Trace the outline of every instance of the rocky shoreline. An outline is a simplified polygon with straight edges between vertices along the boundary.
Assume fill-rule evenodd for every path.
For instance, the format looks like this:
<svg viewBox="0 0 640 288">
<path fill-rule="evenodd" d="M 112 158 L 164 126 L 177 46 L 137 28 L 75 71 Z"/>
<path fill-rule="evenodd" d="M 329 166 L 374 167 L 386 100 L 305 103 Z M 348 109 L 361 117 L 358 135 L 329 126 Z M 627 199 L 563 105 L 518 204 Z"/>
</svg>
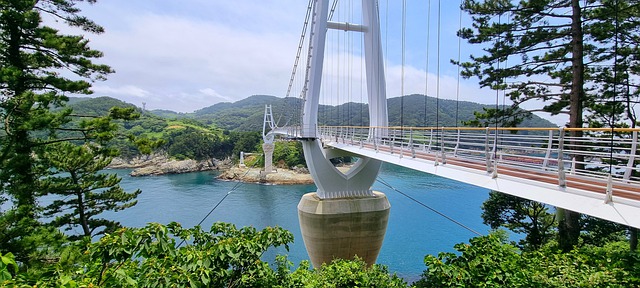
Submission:
<svg viewBox="0 0 640 288">
<path fill-rule="evenodd" d="M 133 169 L 129 176 L 135 177 L 185 173 L 218 170 L 223 172 L 216 178 L 227 181 L 238 181 L 250 183 L 262 183 L 278 185 L 305 185 L 314 183 L 312 178 L 307 169 L 296 167 L 292 169 L 288 169 L 280 167 L 271 173 L 264 173 L 261 168 L 239 167 L 233 164 L 230 159 L 222 160 L 215 159 L 206 161 L 186 160 L 177 160 L 171 159 L 165 154 L 154 154 L 130 159 L 114 158 L 110 165 L 106 168 L 113 169 Z M 343 173 L 351 167 L 347 166 L 338 167 Z"/>
<path fill-rule="evenodd" d="M 265 183 L 277 185 L 311 184 L 313 184 L 313 179 L 306 169 L 294 169 L 294 170 L 279 168 L 275 171 L 271 173 L 264 173 L 261 168 L 257 168 L 239 167 L 235 166 L 226 170 L 218 176 L 218 179 L 230 181 L 238 181 L 250 183 Z"/>
<path fill-rule="evenodd" d="M 250 183 L 265 183 L 277 185 L 313 184 L 313 179 L 306 168 L 297 168 L 291 169 L 279 168 L 275 171 L 271 173 L 264 173 L 261 168 L 236 167 L 229 159 L 225 160 L 219 160 L 215 159 L 208 161 L 184 160 L 177 160 L 171 159 L 165 154 L 159 154 L 148 155 L 129 159 L 115 158 L 107 168 L 114 169 L 133 169 L 129 176 L 136 177 L 163 175 L 218 170 L 224 171 L 218 177 L 218 179 L 229 181 L 238 181 Z"/>
<path fill-rule="evenodd" d="M 172 174 L 176 174 L 194 172 L 226 169 L 232 166 L 231 160 L 218 160 L 216 159 L 204 161 L 188 160 L 178 160 L 170 159 L 166 154 L 155 154 L 129 159 L 114 158 L 110 165 L 106 168 L 115 169 L 135 169 L 129 174 L 134 177 Z"/>
</svg>

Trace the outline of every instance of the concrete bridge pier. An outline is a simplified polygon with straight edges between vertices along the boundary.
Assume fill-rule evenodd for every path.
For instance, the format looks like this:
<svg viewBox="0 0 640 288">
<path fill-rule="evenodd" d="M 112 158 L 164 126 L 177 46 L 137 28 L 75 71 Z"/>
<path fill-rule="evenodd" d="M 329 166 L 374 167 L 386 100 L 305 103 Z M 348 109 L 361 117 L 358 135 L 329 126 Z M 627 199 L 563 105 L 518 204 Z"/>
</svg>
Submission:
<svg viewBox="0 0 640 288">
<path fill-rule="evenodd" d="M 264 173 L 272 173 L 273 171 L 273 157 L 274 147 L 275 147 L 274 143 L 267 143 L 265 142 L 262 146 L 263 149 L 265 162 L 264 167 Z"/>
<path fill-rule="evenodd" d="M 324 263 L 330 263 L 334 259 L 352 259 L 356 256 L 360 257 L 369 265 L 374 264 L 376 260 L 383 242 L 387 226 L 390 208 L 386 195 L 380 192 L 373 192 L 373 196 L 327 199 L 320 199 L 316 192 L 304 194 L 298 205 L 298 213 L 301 231 L 308 254 L 314 267 L 319 268 Z"/>
</svg>

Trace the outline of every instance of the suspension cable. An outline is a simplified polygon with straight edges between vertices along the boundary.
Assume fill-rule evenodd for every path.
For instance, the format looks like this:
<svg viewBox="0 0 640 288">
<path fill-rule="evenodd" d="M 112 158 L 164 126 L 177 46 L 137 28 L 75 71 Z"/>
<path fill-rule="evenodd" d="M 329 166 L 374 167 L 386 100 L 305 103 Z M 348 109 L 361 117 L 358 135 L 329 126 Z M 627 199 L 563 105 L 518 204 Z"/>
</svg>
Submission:
<svg viewBox="0 0 640 288">
<path fill-rule="evenodd" d="M 309 0 L 309 2 L 301 34 L 294 64 L 292 70 L 286 95 L 285 97 L 290 97 L 291 92 L 299 63 L 304 45 L 304 41 L 305 39 L 309 21 L 311 15 L 313 4 L 313 0 Z"/>
<path fill-rule="evenodd" d="M 447 215 L 431 207 L 411 196 L 397 189 L 390 184 L 379 176 L 378 176 L 376 180 L 378 182 L 398 193 L 420 205 L 433 212 L 458 225 L 463 228 L 479 236 L 483 236 L 483 235 L 471 228 L 467 226 Z"/>
<path fill-rule="evenodd" d="M 292 117 L 289 113 L 290 109 L 286 109 L 288 102 L 286 98 L 290 97 L 291 93 L 296 77 L 297 71 L 301 57 L 301 54 L 304 47 L 305 39 L 309 22 L 310 21 L 313 8 L 313 0 L 309 0 L 304 22 L 302 30 L 300 37 L 297 51 L 289 82 L 283 106 L 283 110 L 287 111 L 287 123 L 285 126 L 289 123 Z M 276 126 L 280 126 L 279 125 L 282 115 L 281 113 L 276 122 Z"/>
<path fill-rule="evenodd" d="M 234 185 L 217 203 L 198 223 L 196 226 L 200 226 L 222 203 L 231 193 L 235 191 L 240 187 L 246 183 L 243 181 L 237 181 Z M 241 178 L 243 178 L 248 174 L 258 161 L 255 161 L 251 166 L 247 168 L 247 171 L 243 174 Z M 184 238 L 177 246 L 176 248 L 178 248 L 187 241 Z M 261 154 L 260 158 L 261 157 L 265 154 Z"/>
<path fill-rule="evenodd" d="M 333 1 L 332 6 L 329 13 L 328 17 L 328 21 L 331 21 L 333 17 L 335 11 L 338 4 L 339 0 L 334 0 L 334 3 Z"/>
</svg>

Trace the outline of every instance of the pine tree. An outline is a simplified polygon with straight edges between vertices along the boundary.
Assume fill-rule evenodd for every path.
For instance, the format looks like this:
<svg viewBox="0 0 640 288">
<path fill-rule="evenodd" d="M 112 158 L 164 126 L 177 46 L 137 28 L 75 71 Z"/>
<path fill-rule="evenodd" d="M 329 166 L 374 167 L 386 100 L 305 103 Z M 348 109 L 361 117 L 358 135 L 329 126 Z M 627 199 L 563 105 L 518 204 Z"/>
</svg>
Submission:
<svg viewBox="0 0 640 288">
<path fill-rule="evenodd" d="M 638 1 L 622 0 L 525 0 L 521 1 L 499 0 L 482 1 L 464 0 L 462 8 L 472 16 L 474 27 L 461 29 L 458 35 L 471 43 L 483 45 L 485 55 L 472 55 L 470 62 L 457 63 L 463 67 L 463 77 L 479 77 L 480 86 L 505 91 L 513 103 L 512 107 L 501 111 L 489 110 L 475 116 L 485 120 L 490 117 L 522 117 L 528 115 L 519 109 L 523 103 L 539 101 L 541 107 L 527 112 L 546 112 L 553 115 L 563 113 L 569 115 L 568 128 L 583 128 L 585 117 L 590 124 L 607 121 L 613 115 L 621 121 L 623 112 L 633 116 L 633 97 L 638 97 L 636 86 L 626 85 L 635 92 L 626 94 L 628 102 L 612 104 L 610 100 L 620 80 L 612 76 L 613 59 L 627 54 L 624 62 L 629 69 L 637 60 L 638 50 L 637 7 L 630 9 Z M 558 208 L 559 242 L 563 250 L 568 251 L 577 243 L 580 234 L 579 213 Z M 612 40 L 619 33 L 625 33 L 627 42 L 635 41 L 629 50 L 612 50 Z M 626 21 L 630 23 L 619 31 L 612 24 Z M 582 137 L 582 131 L 570 131 L 571 137 Z M 621 7 L 628 8 L 626 13 L 612 13 Z M 583 163 L 581 155 L 576 155 L 576 163 Z M 583 169 L 585 164 L 577 164 L 577 169 Z M 577 143 L 571 142 L 568 146 L 577 147 Z M 628 117 L 635 123 L 635 117 Z"/>
<path fill-rule="evenodd" d="M 553 214 L 549 213 L 549 206 L 535 201 L 523 199 L 518 197 L 494 191 L 491 191 L 487 200 L 483 203 L 482 207 L 483 211 L 482 216 L 484 224 L 488 225 L 493 229 L 504 227 L 517 233 L 523 233 L 526 237 L 519 242 L 520 247 L 528 250 L 537 249 L 550 240 L 554 234 L 555 218 Z"/>
<path fill-rule="evenodd" d="M 47 194 L 58 196 L 53 202 L 44 208 L 44 217 L 54 217 L 52 224 L 56 227 L 67 227 L 67 231 L 80 226 L 82 230 L 81 236 L 93 236 L 104 232 L 113 231 L 119 226 L 117 222 L 102 218 L 97 218 L 103 211 L 117 211 L 128 208 L 136 204 L 135 198 L 140 194 L 140 189 L 128 194 L 119 185 L 120 179 L 114 174 L 99 173 L 112 161 L 112 152 L 93 144 L 77 145 L 67 142 L 61 142 L 47 147 L 45 156 L 52 175 L 44 180 L 42 185 Z"/>
<path fill-rule="evenodd" d="M 26 235 L 30 235 L 38 226 L 39 211 L 36 200 L 36 191 L 41 191 L 40 176 L 46 172 L 46 167 L 41 164 L 43 148 L 49 143 L 61 140 L 55 139 L 55 130 L 70 121 L 71 110 L 67 109 L 52 110 L 52 108 L 62 107 L 67 100 L 65 93 L 90 94 L 90 81 L 104 79 L 105 75 L 113 71 L 107 66 L 92 63 L 93 59 L 101 57 L 102 53 L 87 46 L 89 41 L 81 36 L 63 35 L 57 30 L 42 23 L 42 14 L 53 17 L 71 26 L 78 27 L 87 32 L 99 33 L 103 31 L 101 27 L 88 19 L 79 15 L 79 9 L 75 6 L 83 0 L 1 0 L 0 5 L 0 113 L 2 131 L 0 138 L 0 188 L 7 199 L 13 203 L 13 208 L 9 211 L 4 211 L 0 218 L 0 249 L 4 252 L 14 252 L 20 261 L 25 261 L 28 254 L 37 248 L 23 241 Z M 72 74 L 88 80 L 74 80 L 62 76 Z M 35 138 L 34 132 L 47 133 L 50 137 Z M 96 0 L 86 0 L 92 4 Z"/>
</svg>

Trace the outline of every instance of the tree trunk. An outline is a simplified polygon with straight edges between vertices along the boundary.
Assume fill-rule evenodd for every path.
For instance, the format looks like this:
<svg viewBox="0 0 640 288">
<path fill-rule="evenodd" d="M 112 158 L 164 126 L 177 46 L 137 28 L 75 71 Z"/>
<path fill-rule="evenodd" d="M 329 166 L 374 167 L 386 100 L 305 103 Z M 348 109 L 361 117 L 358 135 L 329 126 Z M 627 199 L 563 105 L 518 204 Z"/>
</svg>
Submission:
<svg viewBox="0 0 640 288">
<path fill-rule="evenodd" d="M 637 250 L 638 238 L 638 229 L 636 228 L 631 227 L 629 228 L 630 236 L 630 251 L 635 251 Z"/>
<path fill-rule="evenodd" d="M 571 31 L 572 39 L 572 82 L 570 95 L 569 120 L 569 128 L 582 128 L 583 101 L 585 100 L 584 86 L 583 37 L 581 14 L 580 0 L 572 0 L 572 27 Z M 558 208 L 558 224 L 559 244 L 562 250 L 566 252 L 570 251 L 577 244 L 580 233 L 580 227 L 579 222 L 580 214 L 576 212 Z M 575 155 L 576 165 L 576 169 L 584 169 L 583 156 L 579 155 Z M 570 131 L 571 137 L 582 137 L 582 131 Z M 571 149 L 576 149 L 578 143 L 573 140 L 569 143 Z"/>
<path fill-rule="evenodd" d="M 87 216 L 85 212 L 85 208 L 83 200 L 83 193 L 82 189 L 78 189 L 74 191 L 77 197 L 78 205 L 79 222 L 83 230 L 84 237 L 85 236 L 91 237 L 91 231 L 88 222 Z M 70 172 L 73 183 L 79 183 L 80 181 L 74 172 Z"/>
<path fill-rule="evenodd" d="M 91 237 L 91 230 L 88 224 L 88 220 L 86 215 L 83 201 L 82 196 L 82 192 L 78 192 L 80 193 L 77 193 L 78 198 L 78 202 L 79 218 L 83 231 L 85 237 L 86 236 Z"/>
<path fill-rule="evenodd" d="M 581 214 L 573 211 L 558 208 L 556 214 L 559 220 L 558 223 L 558 237 L 560 249 L 564 252 L 568 252 L 572 250 L 578 243 L 581 229 L 579 221 Z"/>
</svg>

